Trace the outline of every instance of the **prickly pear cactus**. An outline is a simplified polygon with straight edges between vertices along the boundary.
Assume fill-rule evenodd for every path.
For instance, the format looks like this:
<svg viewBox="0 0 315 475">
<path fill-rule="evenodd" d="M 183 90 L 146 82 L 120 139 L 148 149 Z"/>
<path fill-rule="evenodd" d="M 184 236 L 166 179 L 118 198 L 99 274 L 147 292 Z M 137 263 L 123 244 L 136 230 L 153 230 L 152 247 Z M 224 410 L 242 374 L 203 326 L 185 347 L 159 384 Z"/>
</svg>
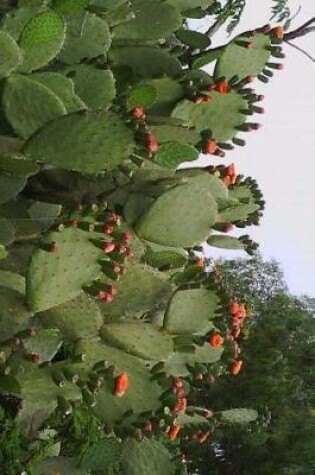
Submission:
<svg viewBox="0 0 315 475">
<path fill-rule="evenodd" d="M 0 149 L 0 400 L 15 402 L 15 416 L 31 450 L 24 450 L 18 473 L 52 473 L 84 475 L 93 471 L 126 475 L 159 474 L 176 475 L 183 466 L 175 448 L 189 439 L 202 444 L 216 427 L 253 421 L 257 412 L 238 409 L 213 414 L 209 408 L 194 406 L 193 397 L 200 387 L 209 387 L 213 379 L 228 372 L 234 378 L 242 369 L 238 339 L 248 318 L 248 309 L 227 290 L 215 266 L 210 265 L 203 253 L 204 246 L 234 249 L 254 253 L 257 246 L 246 233 L 238 238 L 226 233 L 259 222 L 265 203 L 255 180 L 238 175 L 233 165 L 212 165 L 211 159 L 223 158 L 236 146 L 245 146 L 244 133 L 261 128 L 251 115 L 264 113 L 260 103 L 264 98 L 249 85 L 256 77 L 265 83 L 281 65 L 270 61 L 270 56 L 281 58 L 282 29 L 266 27 L 237 36 L 230 43 L 213 51 L 206 35 L 186 29 L 187 19 L 216 15 L 217 2 L 209 0 L 37 0 L 21 1 L 5 10 L 0 28 L 0 70 L 1 86 Z M 61 441 L 79 407 L 95 420 L 102 435 L 71 454 Z M 177 169 L 181 164 L 194 161 L 201 153 L 210 161 L 206 168 Z M 215 63 L 213 78 L 200 68 L 210 61 Z M 46 442 L 50 433 L 56 442 L 51 448 Z"/>
</svg>

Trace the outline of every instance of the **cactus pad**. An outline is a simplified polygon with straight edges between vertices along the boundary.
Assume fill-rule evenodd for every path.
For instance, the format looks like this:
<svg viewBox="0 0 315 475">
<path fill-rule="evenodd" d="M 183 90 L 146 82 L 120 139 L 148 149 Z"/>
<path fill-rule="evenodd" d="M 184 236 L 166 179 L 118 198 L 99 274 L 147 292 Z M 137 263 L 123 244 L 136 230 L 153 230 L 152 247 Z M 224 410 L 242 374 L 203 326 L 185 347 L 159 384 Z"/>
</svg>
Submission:
<svg viewBox="0 0 315 475">
<path fill-rule="evenodd" d="M 164 475 L 175 475 L 175 465 L 171 460 L 169 452 L 166 449 L 160 442 L 152 438 L 144 438 L 141 442 L 132 439 L 126 440 L 123 446 L 122 457 L 122 467 L 123 475 L 160 475 L 162 470 Z"/>
<path fill-rule="evenodd" d="M 211 246 L 219 248 L 235 250 L 244 250 L 244 244 L 236 238 L 231 236 L 217 235 L 212 235 L 207 241 L 207 243 Z"/>
<path fill-rule="evenodd" d="M 80 112 L 68 115 L 51 122 L 34 134 L 26 144 L 24 148 L 25 154 L 33 159 L 58 166 L 62 168 L 88 173 L 95 173 L 104 170 L 110 170 L 114 168 L 132 153 L 134 145 L 132 133 L 125 125 L 117 114 L 103 111 L 98 114 L 90 112 L 84 113 Z M 65 129 L 68 133 L 64 134 Z"/>
<path fill-rule="evenodd" d="M 7 33 L 1 30 L 0 35 L 0 77 L 7 77 L 16 69 L 19 64 L 21 60 L 21 55 L 20 50 L 17 44 L 14 39 Z"/>
<path fill-rule="evenodd" d="M 216 203 L 209 189 L 209 181 L 206 175 L 191 178 L 188 183 L 175 187 L 164 193 L 158 198 L 142 216 L 136 228 L 139 235 L 143 239 L 167 246 L 180 247 L 194 246 L 198 242 L 204 240 L 208 233 L 211 226 L 214 222 L 215 216 L 217 209 Z"/>
<path fill-rule="evenodd" d="M 128 66 L 131 68 L 133 75 L 137 78 L 157 78 L 164 75 L 171 77 L 179 76 L 181 72 L 181 63 L 166 51 L 154 46 L 123 46 L 112 48 L 109 53 L 109 57 L 115 66 Z"/>
<path fill-rule="evenodd" d="M 269 59 L 271 54 L 268 49 L 271 45 L 271 40 L 269 35 L 261 33 L 257 33 L 253 36 L 249 37 L 243 34 L 236 37 L 225 47 L 216 64 L 214 75 L 217 80 L 223 76 L 227 78 L 227 80 L 236 75 L 240 78 L 244 78 L 248 76 L 256 76 L 261 73 Z M 241 43 L 250 43 L 252 46 L 248 48 Z"/>
<path fill-rule="evenodd" d="M 101 274 L 101 268 L 98 261 L 104 257 L 104 252 L 91 241 L 97 237 L 94 233 L 89 233 L 80 229 L 70 227 L 60 231 L 53 231 L 45 236 L 41 247 L 36 250 L 32 257 L 30 265 L 28 269 L 26 280 L 26 295 L 28 304 L 31 309 L 37 311 L 43 311 L 69 300 L 81 293 L 82 287 L 89 284 Z M 56 244 L 57 248 L 57 252 L 49 252 L 49 246 L 52 242 Z M 45 275 L 50 275 L 49 279 L 45 279 Z"/>
<path fill-rule="evenodd" d="M 156 155 L 155 160 L 159 165 L 169 168 L 177 168 L 177 166 L 183 162 L 195 160 L 198 158 L 199 153 L 196 148 L 190 145 L 179 142 L 172 141 L 174 142 L 167 142 L 161 145 L 160 146 Z"/>
<path fill-rule="evenodd" d="M 227 422 L 233 424 L 245 424 L 254 421 L 258 418 L 258 413 L 256 410 L 244 408 L 237 408 L 233 409 L 227 410 L 221 412 L 220 414 L 221 418 L 224 422 Z"/>
<path fill-rule="evenodd" d="M 226 208 L 219 213 L 219 221 L 224 222 L 231 222 L 243 220 L 247 219 L 249 215 L 259 210 L 260 208 L 259 204 L 251 203 L 239 203 Z"/>
<path fill-rule="evenodd" d="M 239 111 L 247 109 L 248 104 L 242 95 L 234 91 L 227 94 L 221 94 L 216 91 L 211 91 L 211 101 L 198 104 L 188 100 L 184 100 L 177 105 L 172 114 L 172 117 L 183 120 L 183 125 L 190 127 L 195 127 L 199 132 L 212 130 L 213 138 L 219 142 L 223 142 L 232 138 L 235 134 L 235 127 L 242 125 L 245 121 L 246 116 Z"/>
<path fill-rule="evenodd" d="M 45 361 L 51 361 L 54 357 L 62 345 L 62 341 L 60 337 L 58 329 L 39 329 L 34 336 L 28 338 L 22 339 L 23 346 L 28 354 L 33 354 L 38 355 L 39 359 L 38 363 L 42 363 Z"/>
<path fill-rule="evenodd" d="M 147 360 L 158 360 L 167 359 L 174 351 L 172 338 L 167 333 L 162 331 L 150 323 L 128 322 L 122 322 L 117 324 L 105 324 L 102 329 L 101 334 L 103 340 L 111 345 L 123 350 L 126 352 Z"/>
<path fill-rule="evenodd" d="M 172 290 L 171 286 L 163 274 L 153 270 L 144 265 L 128 265 L 126 273 L 122 275 L 117 283 L 117 294 L 114 301 L 109 305 L 102 305 L 102 309 L 103 313 L 111 318 L 119 318 L 124 316 L 139 317 L 146 312 L 152 309 L 162 301 L 168 298 Z"/>
<path fill-rule="evenodd" d="M 3 98 L 3 105 L 6 117 L 20 137 L 27 138 L 43 125 L 59 116 L 65 114 L 66 110 L 62 102 L 52 91 L 42 84 L 35 81 L 28 77 L 20 75 L 14 75 L 7 79 L 4 87 Z"/>
<path fill-rule="evenodd" d="M 115 80 L 113 74 L 110 70 L 98 69 L 86 64 L 80 64 L 69 67 L 65 70 L 65 74 L 73 81 L 76 93 L 84 102 L 87 106 L 93 110 L 106 109 L 110 106 L 116 94 L 115 87 Z"/>
<path fill-rule="evenodd" d="M 116 438 L 112 437 L 107 437 L 97 441 L 86 450 L 83 454 L 80 460 L 80 468 L 89 470 L 90 471 L 100 471 L 104 470 L 104 467 L 109 468 L 109 466 L 116 465 L 120 459 L 122 447 L 120 442 Z"/>
<path fill-rule="evenodd" d="M 23 53 L 23 61 L 20 70 L 23 72 L 29 72 L 40 68 L 44 66 L 57 56 L 63 45 L 65 38 L 65 25 L 63 20 L 56 12 L 50 11 L 45 11 L 33 17 L 25 26 L 19 39 L 18 43 Z"/>
<path fill-rule="evenodd" d="M 165 371 L 174 376 L 185 376 L 189 375 L 189 371 L 186 365 L 192 366 L 198 363 L 204 364 L 213 363 L 220 360 L 223 350 L 222 348 L 215 349 L 211 347 L 207 342 L 202 346 L 195 346 L 195 353 L 181 353 L 177 352 L 164 362 L 164 367 Z"/>
<path fill-rule="evenodd" d="M 0 340 L 3 341 L 13 337 L 16 332 L 26 329 L 29 325 L 29 320 L 30 314 L 25 305 L 24 300 L 24 296 L 12 288 L 0 287 Z"/>
<path fill-rule="evenodd" d="M 33 475 L 56 475 L 54 474 L 63 475 L 87 475 L 87 472 L 83 469 L 79 469 L 71 458 L 62 456 L 56 456 L 54 457 L 48 457 L 42 460 L 34 466 L 32 471 Z"/>
<path fill-rule="evenodd" d="M 92 409 L 99 418 L 107 423 L 112 423 L 121 420 L 125 412 L 131 409 L 136 413 L 138 413 L 149 410 L 155 410 L 160 407 L 159 397 L 162 391 L 158 384 L 151 380 L 151 374 L 141 359 L 114 348 L 105 345 L 100 343 L 83 340 L 78 343 L 77 351 L 85 356 L 84 366 L 92 366 L 97 363 L 104 360 L 114 365 L 116 374 L 123 372 L 127 372 L 129 377 L 129 386 L 124 396 L 120 398 L 114 397 L 113 392 L 114 383 L 113 379 L 105 380 L 100 390 L 96 395 L 96 406 Z"/>
<path fill-rule="evenodd" d="M 216 317 L 216 312 L 219 310 L 220 300 L 217 294 L 213 291 L 201 288 L 201 289 L 182 290 L 175 293 L 170 302 L 165 315 L 164 323 L 164 327 L 170 334 L 198 334 L 202 335 L 208 332 L 213 326 L 212 319 Z"/>
<path fill-rule="evenodd" d="M 24 187 L 26 183 L 26 179 L 23 177 L 17 177 L 7 173 L 0 172 L 0 187 L 1 191 L 0 200 L 0 204 L 4 203 L 15 197 Z"/>
<path fill-rule="evenodd" d="M 171 33 L 181 27 L 182 23 L 182 17 L 177 9 L 158 0 L 152 0 L 148 2 L 147 0 L 133 0 L 134 18 L 119 25 L 114 30 L 114 39 L 151 40 L 156 40 L 167 37 Z"/>
<path fill-rule="evenodd" d="M 83 58 L 93 58 L 101 55 L 105 55 L 110 47 L 111 43 L 111 36 L 107 22 L 94 14 L 90 13 L 84 13 L 78 17 L 73 18 L 67 29 L 67 33 L 63 48 L 58 57 L 59 60 L 64 63 L 69 64 L 79 63 Z"/>
<path fill-rule="evenodd" d="M 97 338 L 99 330 L 102 325 L 103 321 L 100 310 L 95 300 L 83 294 L 76 298 L 68 301 L 51 309 L 37 315 L 38 320 L 45 328 L 54 328 L 59 329 L 61 337 L 68 341 L 75 341 L 80 338 Z"/>
<path fill-rule="evenodd" d="M 44 72 L 42 73 L 36 73 L 31 76 L 32 79 L 39 82 L 43 84 L 48 88 L 51 89 L 62 102 L 63 103 L 68 114 L 80 110 L 87 108 L 82 99 L 76 95 L 73 82 L 60 73 L 50 72 Z"/>
</svg>

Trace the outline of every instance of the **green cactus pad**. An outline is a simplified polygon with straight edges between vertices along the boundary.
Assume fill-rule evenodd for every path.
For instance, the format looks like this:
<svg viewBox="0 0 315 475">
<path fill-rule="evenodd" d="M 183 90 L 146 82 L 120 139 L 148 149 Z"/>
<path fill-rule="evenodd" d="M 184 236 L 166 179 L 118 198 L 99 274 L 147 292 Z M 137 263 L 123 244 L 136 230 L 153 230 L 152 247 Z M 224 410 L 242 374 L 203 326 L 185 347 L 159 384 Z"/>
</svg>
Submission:
<svg viewBox="0 0 315 475">
<path fill-rule="evenodd" d="M 132 132 L 125 125 L 117 114 L 103 111 L 99 113 L 87 112 L 74 113 L 53 121 L 35 133 L 27 142 L 24 148 L 25 155 L 33 159 L 58 166 L 62 168 L 88 173 L 96 173 L 103 170 L 110 170 L 114 168 L 132 153 L 134 145 Z M 64 134 L 65 129 L 68 133 Z"/>
<path fill-rule="evenodd" d="M 87 472 L 83 469 L 79 469 L 76 465 L 74 460 L 68 457 L 62 456 L 57 456 L 53 457 L 49 457 L 42 460 L 38 463 L 33 466 L 32 471 L 32 475 L 56 475 L 54 474 L 63 475 L 87 475 Z"/>
<path fill-rule="evenodd" d="M 135 224 L 148 207 L 154 202 L 154 198 L 140 194 L 136 193 L 130 193 L 127 198 L 124 205 L 124 209 L 123 213 L 127 223 L 131 226 Z"/>
<path fill-rule="evenodd" d="M 68 24 L 66 39 L 63 48 L 57 58 L 62 62 L 68 64 L 73 64 L 78 63 L 85 58 L 94 58 L 101 55 L 105 55 L 109 49 L 111 44 L 111 36 L 108 25 L 105 20 L 92 13 L 85 13 L 77 17 L 71 19 L 71 23 Z"/>
<path fill-rule="evenodd" d="M 168 298 L 172 290 L 171 286 L 164 275 L 144 265 L 132 264 L 128 265 L 126 273 L 122 275 L 117 283 L 117 294 L 114 300 L 110 305 L 106 304 L 102 304 L 102 312 L 112 318 L 120 318 L 126 316 L 135 317 L 139 317 L 146 312 L 150 310 Z"/>
<path fill-rule="evenodd" d="M 40 329 L 36 331 L 35 336 L 23 339 L 22 341 L 24 348 L 28 354 L 34 354 L 38 355 L 39 359 L 39 363 L 43 363 L 45 361 L 51 361 L 55 356 L 62 344 L 62 340 L 57 329 Z"/>
<path fill-rule="evenodd" d="M 61 336 L 66 340 L 71 341 L 75 341 L 80 338 L 97 338 L 99 330 L 103 323 L 101 312 L 95 300 L 83 294 L 75 298 L 42 313 L 38 314 L 38 321 L 46 328 L 58 328 Z"/>
<path fill-rule="evenodd" d="M 59 116 L 65 114 L 66 110 L 62 102 L 52 91 L 42 84 L 35 81 L 28 77 L 20 75 L 14 75 L 7 79 L 4 87 L 3 98 L 3 105 L 6 117 L 19 136 L 23 138 L 27 138 L 43 125 Z"/>
<path fill-rule="evenodd" d="M 156 140 L 161 144 L 171 141 L 177 141 L 185 144 L 196 145 L 200 140 L 200 134 L 193 129 L 189 129 L 180 125 L 168 124 L 165 118 L 166 125 L 151 125 L 150 118 L 147 119 L 150 125 L 150 131 Z"/>
<path fill-rule="evenodd" d="M 26 243 L 22 245 L 17 245 L 10 248 L 10 253 L 0 263 L 1 269 L 17 273 L 21 275 L 25 275 L 26 271 L 30 258 L 32 251 L 33 253 L 34 245 Z"/>
<path fill-rule="evenodd" d="M 10 222 L 10 221 L 1 217 L 0 218 L 0 244 L 6 246 L 13 242 L 15 237 L 15 231 L 13 226 Z"/>
<path fill-rule="evenodd" d="M 0 287 L 0 341 L 4 341 L 13 337 L 16 333 L 29 327 L 29 320 L 30 314 L 25 305 L 24 300 L 24 296 L 12 288 Z"/>
<path fill-rule="evenodd" d="M 30 22 L 32 18 L 42 11 L 42 5 L 38 5 L 30 6 L 30 2 L 28 0 L 26 6 L 21 5 L 18 9 L 14 9 L 8 12 L 4 17 L 2 21 L 1 28 L 2 30 L 7 32 L 14 38 L 17 43 L 26 25 Z"/>
<path fill-rule="evenodd" d="M 75 228 L 70 227 L 60 231 L 54 231 L 47 234 L 44 238 L 40 248 L 35 251 L 33 255 L 27 272 L 26 281 L 26 295 L 28 306 L 35 311 L 43 311 L 52 308 L 73 298 L 81 293 L 82 287 L 89 284 L 101 274 L 101 268 L 98 261 L 104 257 L 102 249 L 96 246 L 91 240 L 97 237 L 96 233 L 91 233 Z M 51 242 L 56 243 L 57 248 L 57 252 L 49 252 L 48 247 Z M 49 274 L 49 279 L 44 278 Z"/>
<path fill-rule="evenodd" d="M 162 471 L 164 475 L 175 475 L 176 466 L 171 460 L 170 454 L 162 443 L 152 438 L 145 438 L 139 442 L 133 439 L 128 439 L 124 442 L 122 454 L 122 471 L 123 475 L 160 475 Z"/>
<path fill-rule="evenodd" d="M 13 37 L 12 37 L 7 33 L 1 30 L 0 35 L 0 77 L 7 77 L 16 69 L 19 64 L 21 60 L 21 55 L 19 47 Z"/>
<path fill-rule="evenodd" d="M 76 14 L 80 12 L 86 8 L 90 2 L 89 0 L 53 0 L 53 4 L 52 5 L 55 10 L 64 15 L 71 15 Z"/>
<path fill-rule="evenodd" d="M 209 425 L 209 420 L 205 417 L 202 416 L 198 414 L 196 414 L 192 416 L 184 413 L 180 413 L 177 417 L 177 423 L 182 426 L 193 426 L 197 425 L 200 426 L 201 424 L 205 425 Z"/>
<path fill-rule="evenodd" d="M 207 364 L 216 362 L 220 360 L 222 355 L 223 349 L 221 348 L 215 349 L 211 347 L 207 342 L 202 346 L 195 347 L 195 353 L 181 353 L 177 352 L 164 362 L 164 370 L 170 374 L 174 376 L 185 376 L 189 375 L 189 371 L 186 365 L 192 366 L 198 363 Z"/>
<path fill-rule="evenodd" d="M 213 291 L 201 288 L 201 289 L 184 290 L 176 292 L 173 296 L 166 311 L 164 322 L 164 327 L 170 334 L 198 334 L 202 335 L 207 333 L 213 326 L 212 319 L 216 317 L 216 313 L 219 309 L 220 303 L 220 299 L 217 294 Z"/>
<path fill-rule="evenodd" d="M 144 260 L 147 264 L 160 270 L 171 269 L 178 268 L 184 266 L 187 262 L 187 256 L 185 252 L 181 249 L 177 249 L 171 248 L 169 249 L 165 248 L 164 250 L 162 246 L 160 250 L 150 247 L 148 247 L 144 256 Z"/>
<path fill-rule="evenodd" d="M 214 0 L 166 0 L 166 3 L 170 4 L 178 8 L 182 11 L 184 12 L 191 9 L 200 8 L 205 9 L 211 6 Z"/>
<path fill-rule="evenodd" d="M 218 201 L 222 200 L 226 200 L 229 194 L 229 190 L 227 188 L 220 179 L 212 175 L 208 175 L 209 188 L 214 198 Z M 177 171 L 176 176 L 182 177 L 183 179 L 187 179 L 192 178 L 197 176 L 201 176 L 205 174 L 204 170 L 196 168 L 190 169 L 182 169 Z"/>
<path fill-rule="evenodd" d="M 218 217 L 218 221 L 230 223 L 231 222 L 245 220 L 247 219 L 249 215 L 259 210 L 261 205 L 253 203 L 240 203 L 226 208 L 220 212 Z"/>
<path fill-rule="evenodd" d="M 28 22 L 23 30 L 18 42 L 19 45 L 23 53 L 23 62 L 19 69 L 23 72 L 29 72 L 41 68 L 55 58 L 61 49 L 65 40 L 65 25 L 63 20 L 56 12 L 50 11 L 45 11 L 35 16 Z"/>
<path fill-rule="evenodd" d="M 24 359 L 22 360 L 18 357 L 13 356 L 10 360 L 10 365 L 18 370 L 16 377 L 21 387 L 21 394 L 20 396 L 23 400 L 23 405 L 18 415 L 19 421 L 24 432 L 33 434 L 52 413 L 57 406 L 57 397 L 62 395 L 65 399 L 74 400 L 81 399 L 81 391 L 73 384 L 65 381 L 64 386 L 60 387 L 56 385 L 52 378 L 51 369 L 47 367 L 40 366 Z"/>
<path fill-rule="evenodd" d="M 126 411 L 133 409 L 134 413 L 140 413 L 149 410 L 153 411 L 159 408 L 161 404 L 159 398 L 161 394 L 162 390 L 158 384 L 151 380 L 151 374 L 142 360 L 134 356 L 117 349 L 95 342 L 83 340 L 78 343 L 77 351 L 85 356 L 84 366 L 92 366 L 96 363 L 104 360 L 115 366 L 115 374 L 119 374 L 123 372 L 127 372 L 129 379 L 129 384 L 126 392 L 124 396 L 120 398 L 113 396 L 114 381 L 111 379 L 105 381 L 96 396 L 97 405 L 92 409 L 98 417 L 106 423 L 112 423 L 120 421 Z"/>
<path fill-rule="evenodd" d="M 98 69 L 90 65 L 84 64 L 70 66 L 63 72 L 73 81 L 76 93 L 84 102 L 87 106 L 93 110 L 106 109 L 111 105 L 116 93 L 115 86 L 115 80 L 113 74 L 110 70 Z"/>
<path fill-rule="evenodd" d="M 24 294 L 25 292 L 25 281 L 24 277 L 19 274 L 10 271 L 0 270 L 0 286 L 10 288 L 20 293 L 20 294 Z"/>
<path fill-rule="evenodd" d="M 183 120 L 183 125 L 190 127 L 195 127 L 200 132 L 207 130 L 211 130 L 215 140 L 219 142 L 223 142 L 232 138 L 235 134 L 235 128 L 245 122 L 246 116 L 239 111 L 247 109 L 248 105 L 243 96 L 233 90 L 227 94 L 221 94 L 213 90 L 210 95 L 212 99 L 210 103 L 195 103 L 188 100 L 184 100 L 177 105 L 172 114 L 172 117 Z"/>
<path fill-rule="evenodd" d="M 258 413 L 256 410 L 244 408 L 237 408 L 233 409 L 227 410 L 220 412 L 220 416 L 223 421 L 226 422 L 233 424 L 246 424 L 256 420 L 258 417 Z"/>
<path fill-rule="evenodd" d="M 27 177 L 36 174 L 39 170 L 39 166 L 35 163 L 28 160 L 20 154 L 16 154 L 14 155 L 4 155 L 0 156 L 0 170 L 11 174 L 17 177 Z"/>
<path fill-rule="evenodd" d="M 109 466 L 117 465 L 118 461 L 120 460 L 122 448 L 121 444 L 116 438 L 112 437 L 107 437 L 97 441 L 92 445 L 87 448 L 80 459 L 80 468 L 89 470 L 90 471 L 103 471 L 105 467 L 109 469 Z"/>
<path fill-rule="evenodd" d="M 155 88 L 157 92 L 157 97 L 156 101 L 153 105 L 148 111 L 149 115 L 162 116 L 169 116 L 176 102 L 184 96 L 184 90 L 182 85 L 178 82 L 168 77 L 163 78 L 155 79 L 145 82 Z"/>
<path fill-rule="evenodd" d="M 167 142 L 161 145 L 160 146 L 157 153 L 155 157 L 155 162 L 162 166 L 169 168 L 177 168 L 177 166 L 183 162 L 195 160 L 198 158 L 199 153 L 197 149 L 190 145 L 179 142 L 174 141 L 172 142 Z"/>
<path fill-rule="evenodd" d="M 102 327 L 101 334 L 103 340 L 111 345 L 123 350 L 128 353 L 146 360 L 159 360 L 166 359 L 174 352 L 173 341 L 171 337 L 168 333 L 162 331 L 150 323 L 128 322 L 124 322 L 116 324 L 106 324 Z"/>
<path fill-rule="evenodd" d="M 269 59 L 271 54 L 268 49 L 271 45 L 271 40 L 269 35 L 261 33 L 257 33 L 252 37 L 247 37 L 242 34 L 233 39 L 224 49 L 217 62 L 214 73 L 215 78 L 218 79 L 223 76 L 227 78 L 227 80 L 236 75 L 240 78 L 244 78 L 248 76 L 256 76 L 261 73 Z M 238 42 L 252 43 L 252 47 L 248 48 L 238 45 Z"/>
<path fill-rule="evenodd" d="M 157 98 L 157 92 L 153 85 L 146 83 L 140 83 L 132 87 L 127 96 L 126 103 L 127 109 L 130 110 L 136 107 L 140 106 L 146 109 L 151 107 Z"/>
<path fill-rule="evenodd" d="M 56 95 L 63 103 L 68 114 L 74 112 L 84 109 L 86 109 L 86 105 L 81 98 L 76 95 L 73 82 L 60 73 L 52 72 L 43 72 L 39 73 L 36 73 L 31 76 L 32 79 L 41 83 L 54 92 Z"/>
<path fill-rule="evenodd" d="M 188 46 L 191 49 L 198 49 L 203 50 L 207 48 L 210 44 L 210 41 L 208 37 L 204 34 L 197 31 L 195 31 L 184 29 L 179 29 L 176 33 L 176 37 L 184 44 Z"/>
<path fill-rule="evenodd" d="M 211 226 L 214 222 L 217 209 L 216 203 L 209 189 L 209 184 L 208 175 L 191 178 L 187 184 L 180 185 L 165 192 L 154 202 L 141 218 L 136 228 L 139 236 L 143 239 L 167 246 L 178 247 L 184 247 L 193 246 L 198 242 L 204 240 L 208 233 Z"/>
<path fill-rule="evenodd" d="M 217 235 L 212 235 L 207 241 L 207 243 L 211 246 L 219 248 L 235 250 L 244 250 L 245 248 L 243 243 L 236 238 L 231 236 Z"/>
<path fill-rule="evenodd" d="M 113 30 L 115 39 L 142 40 L 157 40 L 168 37 L 171 33 L 181 27 L 182 23 L 182 17 L 177 9 L 158 0 L 152 0 L 148 2 L 147 0 L 133 0 L 133 9 L 135 17 L 131 20 L 123 23 L 119 25 Z"/>
<path fill-rule="evenodd" d="M 115 66 L 129 66 L 131 69 L 134 76 L 138 78 L 157 78 L 166 75 L 170 77 L 174 77 L 179 76 L 182 70 L 181 64 L 176 58 L 172 56 L 166 51 L 160 48 L 152 46 L 123 46 L 121 47 L 115 47 L 110 50 L 109 57 Z"/>
</svg>

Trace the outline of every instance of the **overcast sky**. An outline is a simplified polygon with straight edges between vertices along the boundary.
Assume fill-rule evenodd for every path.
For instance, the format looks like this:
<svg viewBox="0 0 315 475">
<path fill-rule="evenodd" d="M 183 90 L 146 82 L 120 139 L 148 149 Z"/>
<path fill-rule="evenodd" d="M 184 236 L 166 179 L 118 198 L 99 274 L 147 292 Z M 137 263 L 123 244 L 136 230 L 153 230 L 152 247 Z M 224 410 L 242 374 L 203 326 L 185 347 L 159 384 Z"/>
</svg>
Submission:
<svg viewBox="0 0 315 475">
<path fill-rule="evenodd" d="M 259 227 L 246 228 L 246 233 L 251 234 L 252 238 L 260 243 L 260 250 L 265 258 L 274 257 L 282 266 L 290 291 L 295 295 L 306 294 L 315 296 L 315 113 L 315 64 L 290 46 L 284 45 L 286 56 L 283 71 L 276 72 L 275 76 L 266 86 L 258 81 L 254 85 L 258 92 L 265 95 L 265 100 L 262 105 L 266 111 L 265 116 L 257 115 L 257 120 L 263 123 L 263 128 L 255 133 L 246 134 L 247 146 L 228 153 L 224 160 L 228 163 L 235 162 L 239 173 L 256 178 L 264 194 L 266 205 L 263 218 Z M 233 35 L 269 22 L 271 0 L 247 0 L 246 8 L 241 23 Z M 288 4 L 294 14 L 302 3 L 302 10 L 293 23 L 290 29 L 294 29 L 315 15 L 315 0 L 289 0 Z M 315 56 L 315 32 L 294 42 Z M 213 47 L 226 42 L 226 35 L 222 31 L 213 38 Z M 242 254 L 229 250 L 223 257 L 235 257 Z M 215 248 L 210 248 L 213 256 L 222 255 L 222 251 L 218 252 Z"/>
</svg>

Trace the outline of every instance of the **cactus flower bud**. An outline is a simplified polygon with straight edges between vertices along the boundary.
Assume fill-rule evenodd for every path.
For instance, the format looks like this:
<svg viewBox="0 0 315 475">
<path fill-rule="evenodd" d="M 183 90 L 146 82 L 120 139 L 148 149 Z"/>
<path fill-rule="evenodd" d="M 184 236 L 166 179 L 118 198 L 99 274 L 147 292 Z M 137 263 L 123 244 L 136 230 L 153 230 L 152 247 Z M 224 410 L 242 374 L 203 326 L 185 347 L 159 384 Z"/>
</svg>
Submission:
<svg viewBox="0 0 315 475">
<path fill-rule="evenodd" d="M 214 333 L 209 337 L 208 341 L 209 345 L 213 347 L 214 348 L 220 348 L 222 345 L 224 341 L 223 337 L 218 333 Z"/>
<path fill-rule="evenodd" d="M 102 244 L 102 248 L 105 253 L 108 254 L 114 251 L 115 249 L 115 244 L 112 242 L 104 241 Z"/>
<path fill-rule="evenodd" d="M 133 108 L 131 112 L 132 117 L 135 119 L 144 119 L 145 117 L 145 115 L 143 107 L 140 106 L 136 106 L 138 107 Z"/>
</svg>

